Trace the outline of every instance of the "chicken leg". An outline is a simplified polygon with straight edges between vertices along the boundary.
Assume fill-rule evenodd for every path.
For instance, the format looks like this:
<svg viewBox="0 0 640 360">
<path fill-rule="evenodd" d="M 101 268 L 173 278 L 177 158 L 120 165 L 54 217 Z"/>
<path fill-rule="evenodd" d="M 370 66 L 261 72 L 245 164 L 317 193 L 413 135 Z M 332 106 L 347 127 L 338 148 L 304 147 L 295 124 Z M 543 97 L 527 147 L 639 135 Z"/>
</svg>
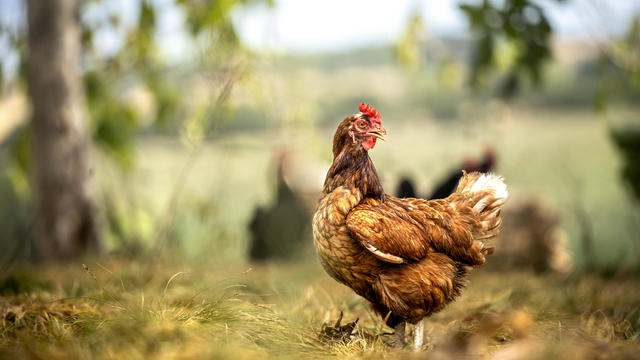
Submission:
<svg viewBox="0 0 640 360">
<path fill-rule="evenodd" d="M 424 332 L 424 318 L 423 318 L 415 325 L 414 332 L 414 339 L 413 350 L 416 351 L 420 350 L 423 344 Z"/>
</svg>

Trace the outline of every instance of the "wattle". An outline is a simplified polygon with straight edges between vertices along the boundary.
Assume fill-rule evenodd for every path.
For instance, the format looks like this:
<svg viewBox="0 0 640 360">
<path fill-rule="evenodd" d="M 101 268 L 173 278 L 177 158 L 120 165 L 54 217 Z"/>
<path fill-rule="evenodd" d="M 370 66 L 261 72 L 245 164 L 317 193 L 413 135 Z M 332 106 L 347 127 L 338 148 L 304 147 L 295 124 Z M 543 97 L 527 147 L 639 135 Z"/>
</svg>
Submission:
<svg viewBox="0 0 640 360">
<path fill-rule="evenodd" d="M 375 144 L 376 144 L 377 138 L 371 136 L 367 138 L 362 142 L 362 144 L 363 148 L 368 151 L 369 150 L 373 148 L 374 148 Z"/>
</svg>

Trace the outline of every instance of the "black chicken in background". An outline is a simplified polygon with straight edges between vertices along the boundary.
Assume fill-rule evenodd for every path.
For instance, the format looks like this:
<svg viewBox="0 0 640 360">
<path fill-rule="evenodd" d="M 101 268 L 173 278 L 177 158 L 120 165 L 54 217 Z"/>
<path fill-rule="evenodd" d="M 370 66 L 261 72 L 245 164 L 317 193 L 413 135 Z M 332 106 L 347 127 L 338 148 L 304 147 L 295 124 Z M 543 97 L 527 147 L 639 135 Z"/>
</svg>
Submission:
<svg viewBox="0 0 640 360">
<path fill-rule="evenodd" d="M 284 170 L 286 159 L 286 151 L 282 150 L 277 157 L 277 187 L 275 201 L 271 206 L 256 207 L 248 228 L 250 233 L 249 254 L 250 259 L 255 261 L 278 260 L 291 260 L 297 258 L 310 242 L 311 217 L 310 212 L 302 196 L 294 191 L 285 180 Z"/>
<path fill-rule="evenodd" d="M 462 167 L 451 172 L 449 176 L 440 182 L 428 199 L 442 199 L 447 197 L 454 192 L 462 175 L 462 170 L 469 172 L 478 171 L 476 172 L 487 173 L 493 171 L 496 165 L 496 157 L 495 152 L 492 147 L 487 147 L 483 158 L 480 162 L 475 162 L 470 159 L 466 159 L 463 164 Z"/>
<path fill-rule="evenodd" d="M 497 157 L 492 147 L 487 147 L 483 159 L 477 162 L 467 158 L 460 167 L 449 173 L 449 175 L 438 183 L 431 195 L 426 197 L 416 195 L 415 187 L 411 179 L 407 177 L 402 177 L 396 189 L 396 196 L 400 198 L 415 197 L 423 198 L 428 200 L 433 199 L 441 199 L 445 198 L 454 192 L 462 175 L 462 171 L 471 172 L 477 171 L 483 173 L 491 172 L 495 169 Z"/>
<path fill-rule="evenodd" d="M 415 198 L 417 197 L 414 185 L 410 178 L 406 177 L 403 177 L 398 184 L 397 188 L 395 193 L 398 198 L 411 198 L 409 197 Z"/>
<path fill-rule="evenodd" d="M 622 177 L 628 185 L 636 199 L 636 200 L 640 201 L 640 128 L 628 126 L 617 130 L 611 131 L 611 136 L 615 144 L 622 155 L 623 161 Z"/>
</svg>

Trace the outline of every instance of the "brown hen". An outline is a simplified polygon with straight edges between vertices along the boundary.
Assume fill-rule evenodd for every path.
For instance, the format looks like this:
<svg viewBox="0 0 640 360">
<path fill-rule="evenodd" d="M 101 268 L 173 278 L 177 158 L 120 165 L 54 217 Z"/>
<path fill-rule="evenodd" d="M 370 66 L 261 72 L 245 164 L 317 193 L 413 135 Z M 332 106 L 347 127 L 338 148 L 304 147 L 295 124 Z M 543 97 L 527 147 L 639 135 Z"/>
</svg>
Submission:
<svg viewBox="0 0 640 360">
<path fill-rule="evenodd" d="M 405 322 L 416 324 L 414 347 L 422 346 L 424 318 L 440 310 L 459 295 L 466 282 L 465 278 L 470 269 L 484 264 L 486 255 L 491 254 L 494 249 L 485 242 L 497 235 L 501 221 L 499 215 L 508 194 L 502 177 L 477 173 L 464 174 L 455 193 L 444 199 L 427 201 L 413 198 L 401 199 L 385 194 L 368 153 L 375 145 L 377 139 L 384 139 L 386 132 L 382 126 L 380 114 L 368 105 L 361 104 L 359 113 L 349 116 L 341 122 L 334 136 L 333 145 L 334 160 L 327 174 L 321 199 L 317 207 L 313 221 L 314 242 L 322 264 L 328 274 L 371 302 L 372 306 L 386 321 L 388 325 L 395 328 L 399 343 L 404 341 Z"/>
</svg>

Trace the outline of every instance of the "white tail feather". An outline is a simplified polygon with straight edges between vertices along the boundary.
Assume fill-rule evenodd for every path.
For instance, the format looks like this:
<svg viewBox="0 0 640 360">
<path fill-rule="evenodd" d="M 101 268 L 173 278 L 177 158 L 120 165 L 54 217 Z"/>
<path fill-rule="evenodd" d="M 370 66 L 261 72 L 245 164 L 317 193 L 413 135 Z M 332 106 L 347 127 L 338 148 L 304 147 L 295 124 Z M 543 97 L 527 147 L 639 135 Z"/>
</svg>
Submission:
<svg viewBox="0 0 640 360">
<path fill-rule="evenodd" d="M 474 183 L 469 190 L 473 191 L 488 190 L 493 190 L 496 198 L 502 199 L 506 199 L 508 196 L 508 192 L 506 186 L 502 177 L 491 173 L 482 174 Z"/>
<path fill-rule="evenodd" d="M 466 184 L 466 185 L 462 192 L 471 191 L 476 191 L 489 190 L 493 192 L 493 197 L 486 197 L 477 202 L 473 208 L 477 211 L 480 212 L 485 209 L 488 205 L 492 205 L 496 207 L 501 207 L 505 202 L 509 194 L 503 178 L 494 174 L 488 173 L 486 174 L 482 174 L 471 184 Z M 492 204 L 487 203 L 492 200 Z"/>
</svg>

